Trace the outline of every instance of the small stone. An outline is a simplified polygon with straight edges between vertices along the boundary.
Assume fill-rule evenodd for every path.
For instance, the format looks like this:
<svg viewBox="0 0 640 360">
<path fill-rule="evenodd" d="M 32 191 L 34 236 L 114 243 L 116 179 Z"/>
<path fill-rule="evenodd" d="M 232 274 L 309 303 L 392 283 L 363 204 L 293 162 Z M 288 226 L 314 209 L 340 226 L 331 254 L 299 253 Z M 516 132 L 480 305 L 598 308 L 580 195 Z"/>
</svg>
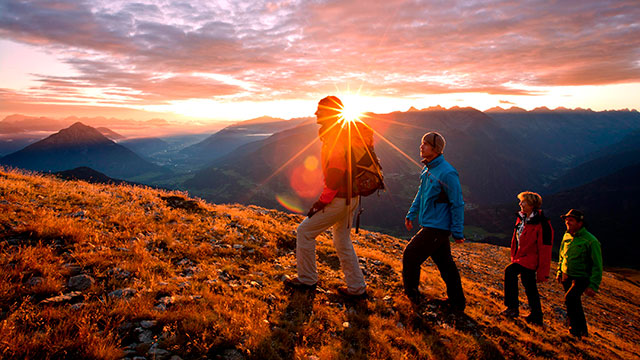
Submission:
<svg viewBox="0 0 640 360">
<path fill-rule="evenodd" d="M 157 321 L 153 320 L 144 320 L 140 322 L 141 327 L 145 329 L 148 329 L 157 325 Z"/>
<path fill-rule="evenodd" d="M 233 349 L 228 349 L 223 352 L 222 358 L 226 360 L 243 360 L 244 356 L 237 350 Z"/>
<path fill-rule="evenodd" d="M 342 328 L 349 328 L 350 324 L 349 322 L 343 322 L 342 326 L 344 327 Z"/>
<path fill-rule="evenodd" d="M 151 356 L 156 359 L 161 359 L 165 358 L 170 354 L 169 351 L 153 346 L 149 349 L 149 350 L 147 354 Z"/>
<path fill-rule="evenodd" d="M 120 289 L 113 291 L 108 294 L 109 297 L 118 298 L 129 298 L 135 295 L 138 292 L 134 289 L 130 288 L 126 288 L 124 289 Z"/>
<path fill-rule="evenodd" d="M 71 309 L 74 310 L 78 310 L 85 306 L 85 303 L 77 303 L 72 305 L 71 304 Z"/>
<path fill-rule="evenodd" d="M 27 283 L 28 286 L 33 287 L 41 285 L 44 283 L 44 278 L 40 277 L 32 277 Z"/>
<path fill-rule="evenodd" d="M 68 287 L 73 290 L 77 290 L 80 291 L 85 290 L 91 287 L 95 282 L 95 281 L 91 276 L 84 274 L 80 275 L 79 275 L 71 277 L 68 282 Z"/>
<path fill-rule="evenodd" d="M 153 342 L 153 335 L 152 331 L 148 330 L 144 330 L 140 328 L 136 328 L 136 332 L 139 332 L 138 339 L 141 343 L 148 344 L 152 342 Z"/>
<path fill-rule="evenodd" d="M 78 291 L 74 291 L 69 293 L 49 298 L 42 301 L 43 304 L 60 304 L 73 302 L 77 301 L 82 298 L 82 293 Z"/>
</svg>

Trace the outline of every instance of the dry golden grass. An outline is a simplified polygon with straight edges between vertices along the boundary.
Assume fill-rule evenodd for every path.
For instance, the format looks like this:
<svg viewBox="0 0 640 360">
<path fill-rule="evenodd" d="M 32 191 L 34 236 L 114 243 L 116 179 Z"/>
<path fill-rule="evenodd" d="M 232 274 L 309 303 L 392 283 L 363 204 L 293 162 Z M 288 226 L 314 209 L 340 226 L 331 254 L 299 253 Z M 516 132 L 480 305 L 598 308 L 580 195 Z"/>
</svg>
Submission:
<svg viewBox="0 0 640 360">
<path fill-rule="evenodd" d="M 183 194 L 140 187 L 102 185 L 63 181 L 55 178 L 0 168 L 0 358 L 62 359 L 77 358 L 116 359 L 124 357 L 170 358 L 173 354 L 185 359 L 199 358 L 302 359 L 522 359 L 633 359 L 640 353 L 639 289 L 637 283 L 605 271 L 601 293 L 595 299 L 584 299 L 591 336 L 580 340 L 569 337 L 563 319 L 562 289 L 556 283 L 544 283 L 540 288 L 545 316 L 545 327 L 529 326 L 523 319 L 511 320 L 501 319 L 503 269 L 508 263 L 507 249 L 481 244 L 453 245 L 453 252 L 461 272 L 468 305 L 464 315 L 451 315 L 429 301 L 415 310 L 402 294 L 401 259 L 404 241 L 386 235 L 364 231 L 353 237 L 369 287 L 369 300 L 349 302 L 334 293 L 343 280 L 329 232 L 320 235 L 317 248 L 320 288 L 314 293 L 283 291 L 282 276 L 295 274 L 295 230 L 302 217 L 252 206 L 209 204 Z M 423 291 L 433 299 L 444 297 L 444 285 L 431 261 L 423 267 Z M 58 303 L 50 298 L 69 293 L 68 279 L 83 273 L 96 280 L 89 287 Z M 113 291 L 132 288 L 130 296 L 112 297 Z"/>
</svg>

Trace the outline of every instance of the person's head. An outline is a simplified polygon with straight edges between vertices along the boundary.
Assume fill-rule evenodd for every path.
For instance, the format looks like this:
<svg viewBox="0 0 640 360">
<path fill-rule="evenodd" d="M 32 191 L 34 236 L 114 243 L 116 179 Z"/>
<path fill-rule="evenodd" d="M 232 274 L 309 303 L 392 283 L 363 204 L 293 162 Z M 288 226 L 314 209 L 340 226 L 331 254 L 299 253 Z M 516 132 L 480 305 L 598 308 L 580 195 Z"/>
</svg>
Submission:
<svg viewBox="0 0 640 360">
<path fill-rule="evenodd" d="M 317 120 L 317 124 L 333 123 L 340 119 L 342 109 L 344 108 L 342 101 L 338 97 L 334 96 L 327 96 L 319 101 L 317 109 L 315 113 Z"/>
<path fill-rule="evenodd" d="M 542 203 L 542 199 L 540 195 L 534 192 L 526 191 L 518 194 L 517 197 L 520 201 L 519 204 L 521 211 L 527 215 L 531 214 L 532 212 L 537 210 L 541 208 Z"/>
<path fill-rule="evenodd" d="M 427 132 L 422 138 L 422 142 L 420 146 L 420 154 L 423 159 L 430 161 L 442 154 L 446 144 L 446 142 L 443 136 L 437 132 Z"/>
<path fill-rule="evenodd" d="M 561 216 L 565 222 L 566 227 L 568 233 L 573 234 L 580 230 L 584 225 L 584 214 L 582 211 L 575 209 L 571 209 L 565 214 Z"/>
</svg>

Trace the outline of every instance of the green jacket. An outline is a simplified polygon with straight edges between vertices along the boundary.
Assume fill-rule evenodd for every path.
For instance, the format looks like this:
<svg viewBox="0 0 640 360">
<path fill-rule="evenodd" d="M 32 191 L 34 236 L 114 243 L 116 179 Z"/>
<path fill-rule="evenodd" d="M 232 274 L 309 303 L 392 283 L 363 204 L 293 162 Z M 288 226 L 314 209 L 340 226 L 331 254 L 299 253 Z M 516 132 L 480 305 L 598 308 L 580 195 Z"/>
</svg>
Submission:
<svg viewBox="0 0 640 360">
<path fill-rule="evenodd" d="M 583 227 L 573 235 L 565 232 L 559 251 L 558 275 L 564 273 L 572 277 L 590 278 L 589 287 L 598 292 L 602 277 L 602 262 L 601 247 L 598 239 Z"/>
</svg>

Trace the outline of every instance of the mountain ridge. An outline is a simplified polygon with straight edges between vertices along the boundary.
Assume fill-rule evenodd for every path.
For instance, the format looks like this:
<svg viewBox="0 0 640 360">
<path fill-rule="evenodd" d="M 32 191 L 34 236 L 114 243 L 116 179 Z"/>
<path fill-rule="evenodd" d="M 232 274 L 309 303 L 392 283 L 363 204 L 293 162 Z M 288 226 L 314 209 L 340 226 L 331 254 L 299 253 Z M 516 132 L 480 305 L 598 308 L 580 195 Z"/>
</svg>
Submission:
<svg viewBox="0 0 640 360">
<path fill-rule="evenodd" d="M 78 122 L 41 140 L 31 144 L 20 150 L 0 158 L 1 164 L 39 171 L 62 171 L 84 166 L 91 167 L 111 177 L 128 179 L 148 173 L 162 173 L 168 171 L 158 166 L 146 161 L 130 150 L 113 142 L 96 129 Z"/>
</svg>

